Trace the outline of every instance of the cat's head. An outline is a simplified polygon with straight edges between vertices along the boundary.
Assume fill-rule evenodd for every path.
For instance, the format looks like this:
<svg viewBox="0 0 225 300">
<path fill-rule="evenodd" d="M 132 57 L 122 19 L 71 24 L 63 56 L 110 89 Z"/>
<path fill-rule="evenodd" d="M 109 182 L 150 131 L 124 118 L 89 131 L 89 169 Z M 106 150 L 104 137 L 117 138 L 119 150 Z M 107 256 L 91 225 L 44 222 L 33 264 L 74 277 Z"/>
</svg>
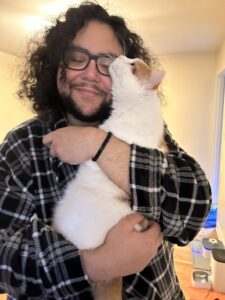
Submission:
<svg viewBox="0 0 225 300">
<path fill-rule="evenodd" d="M 113 80 L 117 77 L 118 77 L 122 80 L 121 76 L 132 74 L 136 76 L 139 82 L 143 85 L 146 90 L 156 90 L 162 81 L 165 75 L 165 71 L 161 70 L 151 71 L 149 67 L 145 62 L 138 58 L 132 59 L 129 58 L 122 55 L 115 59 L 114 62 L 111 64 L 110 69 L 110 73 Z"/>
</svg>

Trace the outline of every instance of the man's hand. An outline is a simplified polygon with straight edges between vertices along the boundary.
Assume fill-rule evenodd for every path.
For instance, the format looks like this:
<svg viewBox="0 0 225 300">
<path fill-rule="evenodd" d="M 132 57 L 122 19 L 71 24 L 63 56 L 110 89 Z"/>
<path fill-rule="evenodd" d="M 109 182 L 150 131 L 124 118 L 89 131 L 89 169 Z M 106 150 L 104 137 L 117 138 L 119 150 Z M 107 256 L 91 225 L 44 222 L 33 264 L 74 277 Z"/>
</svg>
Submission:
<svg viewBox="0 0 225 300">
<path fill-rule="evenodd" d="M 138 214 L 131 214 L 124 218 L 116 225 L 111 229 L 107 236 L 104 244 L 96 249 L 81 251 L 81 253 L 86 271 L 91 281 L 96 282 L 94 281 L 110 280 L 115 277 L 124 276 L 139 272 L 153 259 L 156 254 L 158 248 L 162 241 L 162 234 L 160 230 L 160 227 L 156 222 L 147 230 L 143 232 L 137 232 L 133 226 L 143 219 L 143 216 Z"/>
<path fill-rule="evenodd" d="M 83 127 L 69 126 L 51 132 L 43 137 L 43 143 L 50 148 L 50 154 L 57 157 L 64 162 L 74 165 L 79 164 L 90 159 L 95 155 L 101 144 L 106 136 L 105 132 L 97 128 L 91 127 Z"/>
<path fill-rule="evenodd" d="M 69 126 L 51 132 L 43 137 L 43 143 L 49 148 L 51 156 L 57 156 L 62 161 L 73 165 L 80 164 L 94 157 L 102 144 L 107 134 L 106 132 L 98 128 L 92 127 Z M 128 194 L 130 193 L 129 180 L 129 170 L 130 152 L 131 150 L 129 145 L 114 136 L 112 137 L 97 161 L 96 162 L 109 179 Z"/>
</svg>

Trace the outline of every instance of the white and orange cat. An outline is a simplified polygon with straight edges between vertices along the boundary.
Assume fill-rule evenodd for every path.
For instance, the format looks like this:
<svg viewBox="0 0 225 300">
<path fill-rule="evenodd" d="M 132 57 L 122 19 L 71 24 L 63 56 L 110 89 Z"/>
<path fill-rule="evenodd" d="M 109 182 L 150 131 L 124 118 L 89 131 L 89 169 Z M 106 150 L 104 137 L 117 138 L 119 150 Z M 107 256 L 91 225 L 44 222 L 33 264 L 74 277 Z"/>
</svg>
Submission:
<svg viewBox="0 0 225 300">
<path fill-rule="evenodd" d="M 122 217 L 134 212 L 130 206 L 129 196 L 112 182 L 108 178 L 94 161 L 87 161 L 79 167 L 76 177 L 67 186 L 63 197 L 56 206 L 54 214 L 54 228 L 80 249 L 92 249 L 102 245 L 108 232 Z M 115 136 L 129 144 L 134 143 L 140 146 L 148 148 L 157 148 L 166 153 L 166 147 L 163 141 L 163 120 L 161 112 L 160 103 L 156 90 L 164 75 L 163 71 L 151 72 L 149 68 L 144 62 L 139 59 L 130 59 L 124 56 L 119 56 L 110 66 L 110 73 L 112 80 L 112 93 L 113 99 L 111 116 L 100 126 L 103 130 L 112 132 Z M 94 299 L 99 300 L 122 300 L 122 278 L 109 282 L 101 283 L 93 285 L 93 291 Z M 137 230 L 142 230 L 142 224 L 136 227 Z"/>
</svg>

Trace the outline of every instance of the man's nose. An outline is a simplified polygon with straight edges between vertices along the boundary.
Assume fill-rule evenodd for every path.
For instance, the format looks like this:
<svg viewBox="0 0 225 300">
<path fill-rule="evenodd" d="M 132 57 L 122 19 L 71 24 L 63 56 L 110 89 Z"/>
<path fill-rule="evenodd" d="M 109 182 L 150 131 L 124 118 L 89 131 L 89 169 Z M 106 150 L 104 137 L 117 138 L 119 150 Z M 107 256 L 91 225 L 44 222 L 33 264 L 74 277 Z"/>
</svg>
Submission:
<svg viewBox="0 0 225 300">
<path fill-rule="evenodd" d="M 87 67 L 84 71 L 85 76 L 89 78 L 90 79 L 94 80 L 98 80 L 100 74 L 99 73 L 97 69 L 96 61 L 93 59 L 91 59 Z"/>
</svg>

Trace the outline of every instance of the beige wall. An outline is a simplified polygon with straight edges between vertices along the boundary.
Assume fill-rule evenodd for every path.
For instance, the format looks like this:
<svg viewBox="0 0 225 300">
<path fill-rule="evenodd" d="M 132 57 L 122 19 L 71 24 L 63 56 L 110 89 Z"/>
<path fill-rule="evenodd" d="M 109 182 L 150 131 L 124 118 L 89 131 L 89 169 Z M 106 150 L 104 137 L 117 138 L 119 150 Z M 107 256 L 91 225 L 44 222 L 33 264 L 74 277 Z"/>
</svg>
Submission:
<svg viewBox="0 0 225 300">
<path fill-rule="evenodd" d="M 205 54 L 198 54 L 166 56 L 161 58 L 162 64 L 166 71 L 166 76 L 163 87 L 167 102 L 164 108 L 164 117 L 174 137 L 180 145 L 183 148 L 191 155 L 199 161 L 211 183 L 212 181 L 212 134 L 213 120 L 212 107 L 214 106 L 216 77 L 215 73 L 216 69 L 216 53 L 209 53 Z"/>
<path fill-rule="evenodd" d="M 167 103 L 164 109 L 164 116 L 174 137 L 180 145 L 199 161 L 211 182 L 212 156 L 212 143 L 211 139 L 212 135 L 213 121 L 212 108 L 214 101 L 215 69 L 216 71 L 216 53 L 209 54 L 187 55 L 168 56 L 160 57 L 163 66 L 166 71 L 166 75 L 163 87 Z M 11 128 L 31 117 L 32 113 L 23 105 L 16 99 L 15 94 L 18 82 L 17 72 L 14 72 L 21 60 L 13 56 L 6 54 L 0 52 L 0 91 L 1 95 L 0 128 L 0 141 Z"/>
<path fill-rule="evenodd" d="M 0 113 L 0 142 L 2 141 L 6 133 L 11 129 L 20 123 L 29 118 L 33 115 L 26 104 L 19 101 L 16 97 L 16 93 L 18 85 L 18 74 L 19 66 L 22 62 L 21 59 L 11 55 L 0 52 Z"/>
<path fill-rule="evenodd" d="M 223 241 L 225 245 L 225 104 L 224 102 L 223 117 L 222 137 L 221 150 L 220 171 L 219 183 L 218 200 L 218 224 L 217 222 L 218 232 L 220 237 Z M 223 70 L 223 76 L 224 88 L 225 86 L 225 40 L 223 45 L 224 46 L 222 46 L 218 56 L 217 67 L 217 71 L 219 75 Z M 225 93 L 224 95 L 224 101 L 225 99 Z"/>
<path fill-rule="evenodd" d="M 164 108 L 164 116 L 169 128 L 177 142 L 194 157 L 198 160 L 205 171 L 211 183 L 213 182 L 212 173 L 214 133 L 214 126 L 216 106 L 215 85 L 217 72 L 225 66 L 225 44 L 219 53 L 207 53 L 191 55 L 186 55 L 166 56 L 160 57 L 162 64 L 167 73 L 163 85 L 164 93 L 166 97 L 167 104 Z M 0 52 L 0 102 L 0 142 L 9 130 L 33 115 L 30 110 L 16 99 L 15 94 L 18 85 L 17 68 L 21 60 L 13 56 Z M 219 220 L 224 231 L 224 223 L 225 205 L 224 200 L 220 200 L 220 206 L 221 212 Z M 221 190 L 221 195 L 225 193 L 223 184 Z"/>
<path fill-rule="evenodd" d="M 218 51 L 217 62 L 217 72 L 220 73 L 223 69 L 224 71 L 225 65 L 225 39 L 224 42 L 220 49 L 219 53 Z"/>
<path fill-rule="evenodd" d="M 216 69 L 216 54 L 210 54 L 186 55 L 160 57 L 160 59 L 166 71 L 166 76 L 164 82 L 164 91 L 167 103 L 164 109 L 164 116 L 173 135 L 180 145 L 198 160 L 204 169 L 211 182 L 211 161 L 212 151 L 211 147 L 212 127 L 212 108 L 214 100 L 215 71 Z M 23 105 L 16 99 L 15 94 L 18 82 L 17 72 L 13 71 L 18 69 L 18 64 L 22 62 L 19 58 L 6 54 L 0 52 L 0 91 L 1 95 L 0 99 L 1 103 L 0 120 L 0 141 L 11 128 L 31 117 L 32 114 L 24 104 Z"/>
<path fill-rule="evenodd" d="M 217 123 L 218 95 L 217 87 L 218 85 L 218 76 L 225 67 L 225 42 L 218 53 L 190 55 L 182 55 L 162 57 L 162 63 L 166 70 L 167 74 L 164 84 L 164 91 L 168 103 L 164 108 L 164 115 L 166 120 L 173 135 L 180 145 L 198 160 L 205 171 L 209 179 L 212 186 L 214 204 L 218 206 L 218 211 L 217 230 L 219 234 L 219 238 L 225 243 L 225 164 L 225 108 L 223 114 L 223 132 L 221 156 L 221 162 L 219 186 L 219 191 L 217 186 L 218 182 L 214 169 L 216 160 L 218 160 L 218 154 L 215 158 L 215 149 L 216 143 L 215 131 Z"/>
</svg>

